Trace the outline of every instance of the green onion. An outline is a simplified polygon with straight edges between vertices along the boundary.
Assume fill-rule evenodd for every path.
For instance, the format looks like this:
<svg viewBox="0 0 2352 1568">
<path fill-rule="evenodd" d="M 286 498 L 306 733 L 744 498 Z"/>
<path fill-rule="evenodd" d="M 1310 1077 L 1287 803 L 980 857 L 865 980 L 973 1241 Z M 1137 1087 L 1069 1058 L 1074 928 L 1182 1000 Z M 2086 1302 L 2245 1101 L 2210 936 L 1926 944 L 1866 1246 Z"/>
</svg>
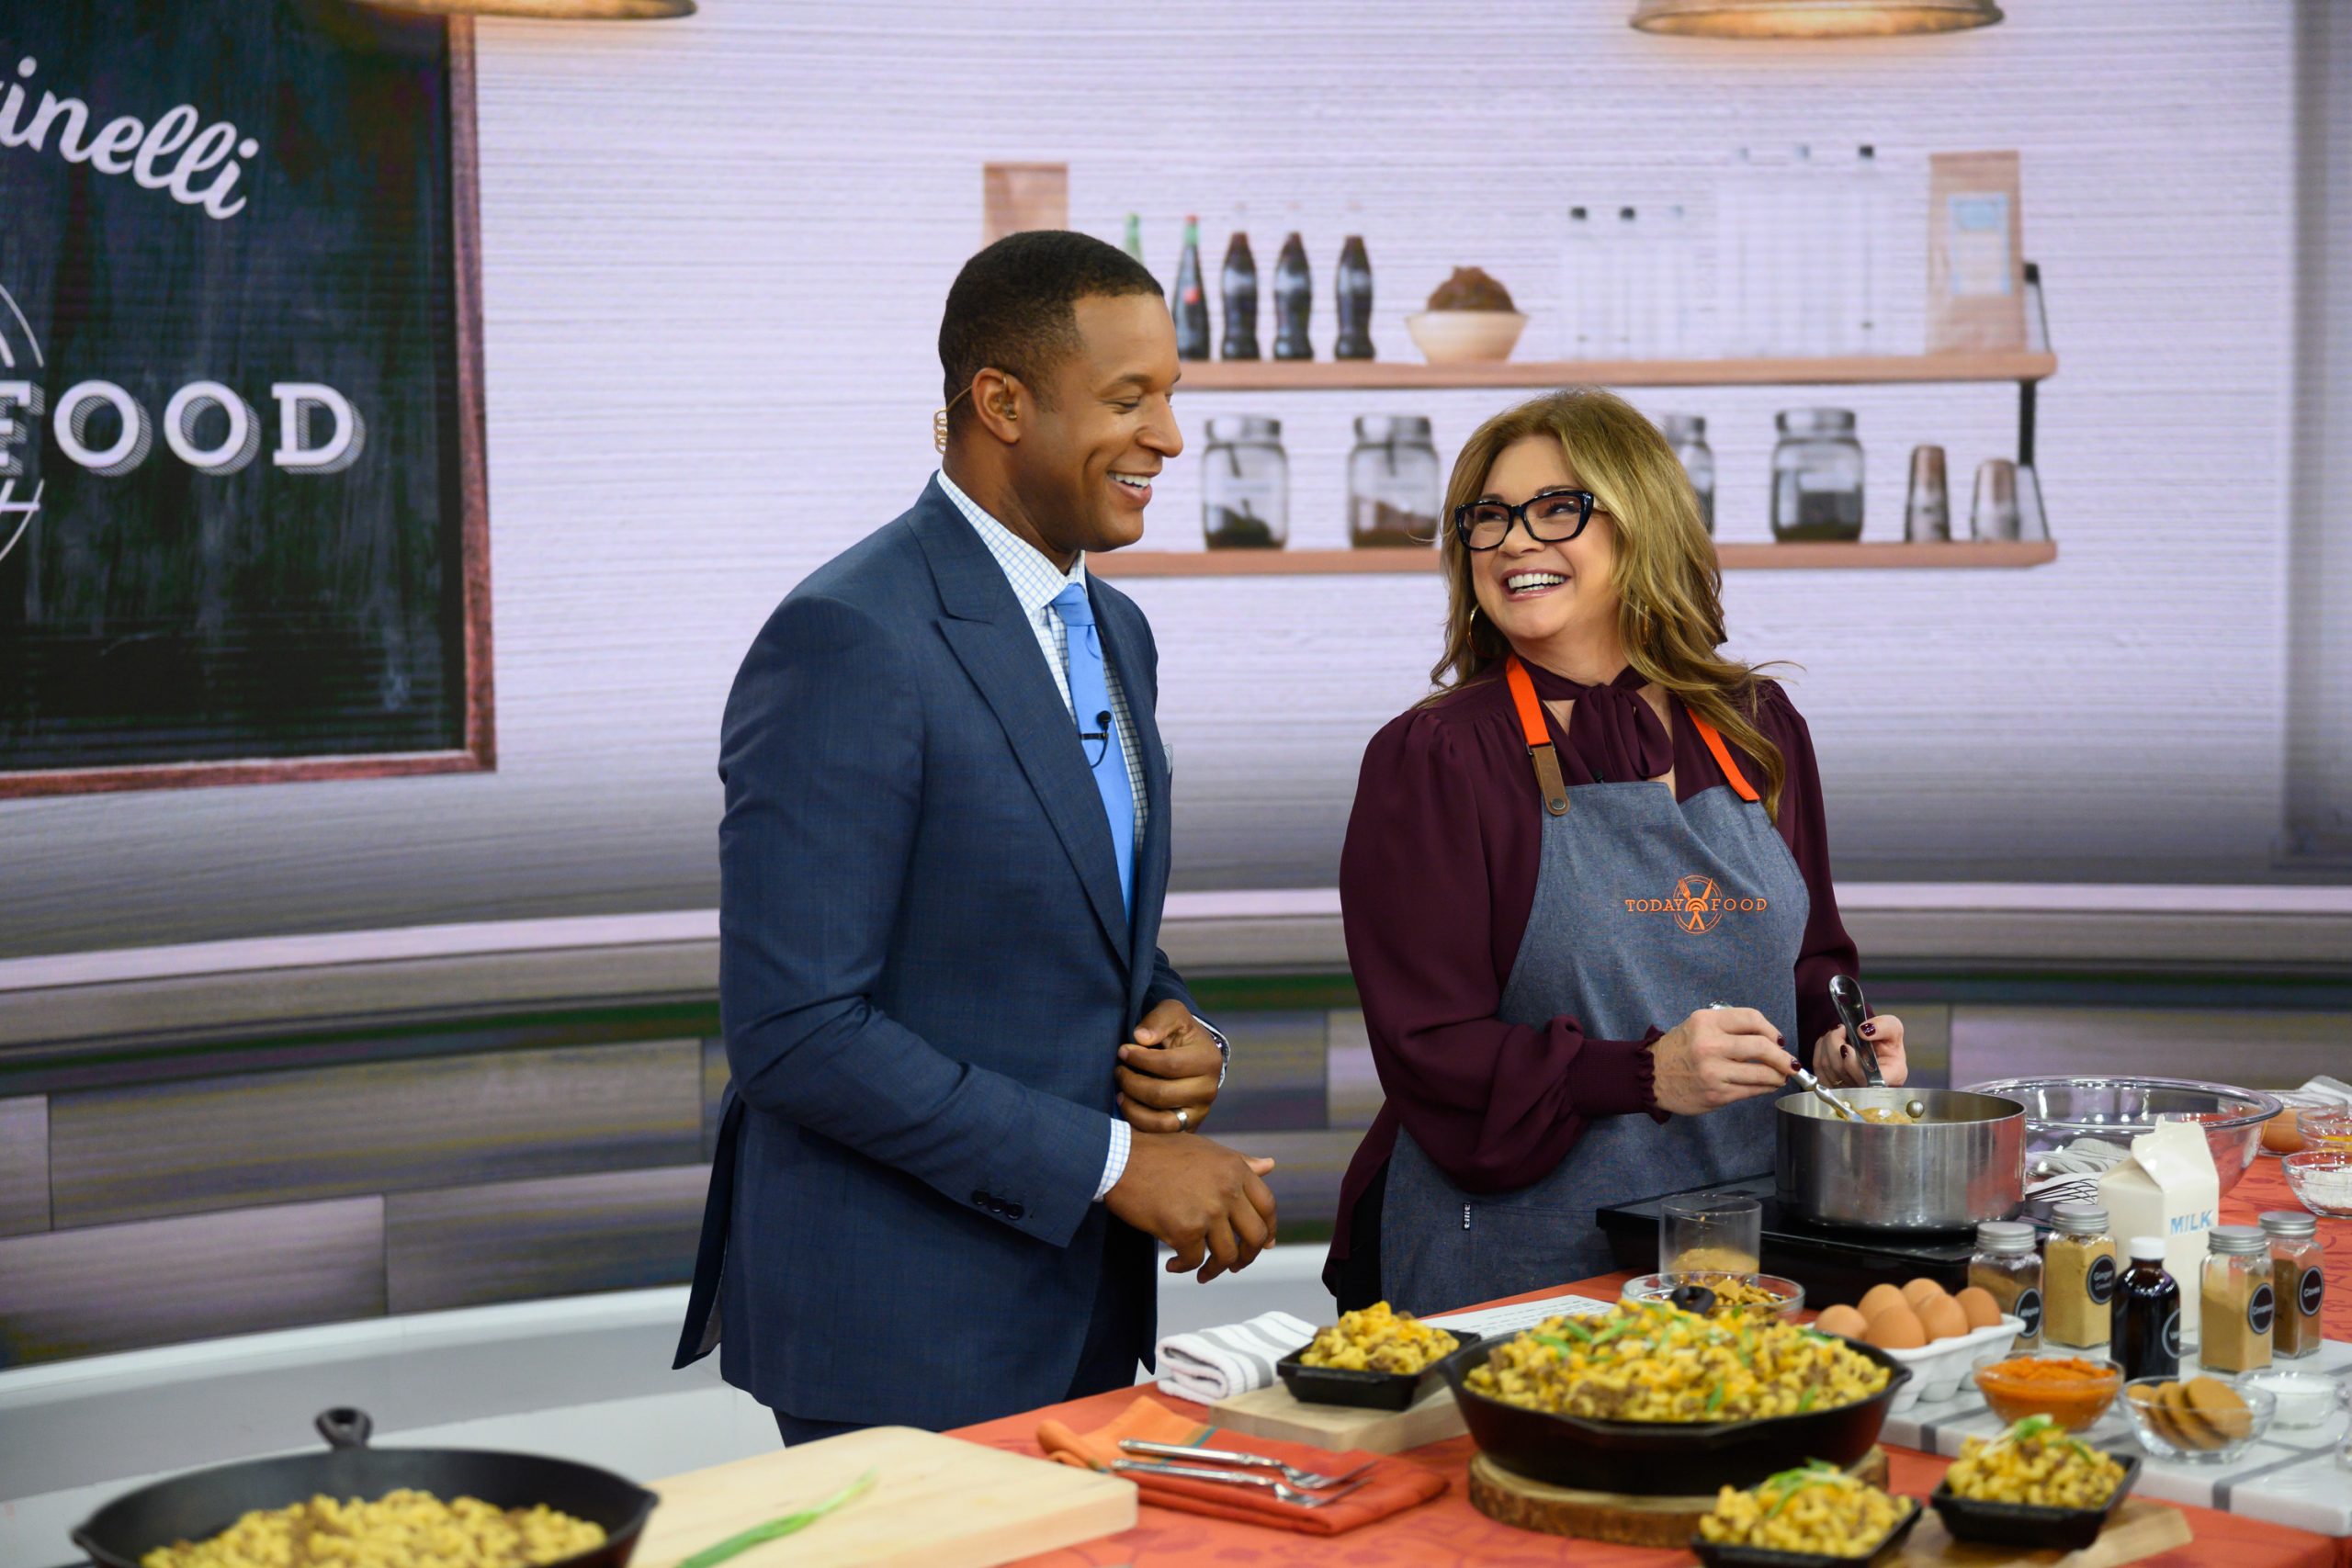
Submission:
<svg viewBox="0 0 2352 1568">
<path fill-rule="evenodd" d="M 1725 1391 L 1722 1384 L 1717 1384 L 1711 1393 L 1705 1406 L 1705 1413 L 1711 1416 L 1717 1412 L 1724 1398 Z"/>
<path fill-rule="evenodd" d="M 1817 1392 L 1816 1388 L 1809 1386 L 1803 1391 L 1797 1409 L 1800 1414 L 1809 1411 L 1815 1402 Z"/>
<path fill-rule="evenodd" d="M 1564 1358 L 1572 1353 L 1574 1348 L 1567 1340 L 1555 1336 L 1539 1333 L 1532 1333 L 1530 1337 L 1539 1343 L 1553 1348 Z"/>
<path fill-rule="evenodd" d="M 676 1568 L 709 1568 L 761 1543 L 797 1532 L 871 1489 L 876 1482 L 876 1472 L 870 1470 L 854 1482 L 814 1506 L 754 1526 L 684 1560 Z"/>
</svg>

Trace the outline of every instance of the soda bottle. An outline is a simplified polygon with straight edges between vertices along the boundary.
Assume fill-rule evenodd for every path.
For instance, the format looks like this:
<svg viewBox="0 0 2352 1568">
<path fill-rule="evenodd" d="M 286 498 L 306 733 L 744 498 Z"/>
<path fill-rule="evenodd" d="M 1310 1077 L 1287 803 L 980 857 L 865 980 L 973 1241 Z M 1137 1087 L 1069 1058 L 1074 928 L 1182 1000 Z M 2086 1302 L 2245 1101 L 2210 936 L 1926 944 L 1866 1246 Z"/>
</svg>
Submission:
<svg viewBox="0 0 2352 1568">
<path fill-rule="evenodd" d="M 1209 359 L 1211 351 L 1209 324 L 1198 250 L 1198 217 L 1186 217 L 1184 238 L 1171 305 L 1180 359 L 1197 361 Z"/>
</svg>

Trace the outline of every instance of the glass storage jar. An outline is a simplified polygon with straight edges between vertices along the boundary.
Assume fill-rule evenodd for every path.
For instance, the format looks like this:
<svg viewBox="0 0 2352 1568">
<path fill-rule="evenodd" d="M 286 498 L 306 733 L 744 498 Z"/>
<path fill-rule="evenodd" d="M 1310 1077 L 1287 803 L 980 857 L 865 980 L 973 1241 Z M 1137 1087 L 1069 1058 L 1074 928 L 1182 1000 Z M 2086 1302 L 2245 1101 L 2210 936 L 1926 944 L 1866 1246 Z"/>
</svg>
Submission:
<svg viewBox="0 0 2352 1568">
<path fill-rule="evenodd" d="M 2043 1331 L 2043 1259 L 2036 1248 L 2036 1230 L 2032 1224 L 2019 1222 L 1982 1222 L 1976 1228 L 1976 1247 L 1968 1268 L 1967 1283 L 1989 1292 L 2004 1314 L 2018 1317 L 2024 1325 L 2012 1345 L 2016 1351 L 2028 1354 L 2041 1349 Z"/>
<path fill-rule="evenodd" d="M 2217 1225 L 2207 1230 L 2209 1250 L 2201 1267 L 2201 1328 L 2198 1359 L 2204 1371 L 2237 1374 L 2270 1366 L 2277 1304 L 2269 1238 L 2258 1225 Z"/>
<path fill-rule="evenodd" d="M 2273 1287 L 2276 1299 L 2273 1337 L 2273 1359 L 2293 1359 L 2317 1354 L 2322 1343 L 2321 1316 L 2324 1297 L 2324 1252 L 2317 1235 L 2317 1216 L 2302 1211 L 2272 1211 L 2259 1214 L 2260 1224 L 2268 1238 L 2273 1268 Z"/>
<path fill-rule="evenodd" d="M 2088 1202 L 2062 1202 L 2053 1211 L 2054 1230 L 2044 1248 L 2044 1341 L 2048 1346 L 2074 1349 L 2106 1349 L 2110 1342 L 2113 1296 L 2118 1274 L 2116 1244 L 2109 1232 L 2107 1210 Z"/>
<path fill-rule="evenodd" d="M 1287 540 L 1288 463 L 1282 443 L 1280 421 L 1258 416 L 1226 416 L 1210 419 L 1203 483 L 1204 525 L 1209 548 L 1279 548 Z"/>
<path fill-rule="evenodd" d="M 1701 520 L 1711 537 L 1714 532 L 1715 467 L 1713 453 L 1705 439 L 1705 421 L 1702 416 L 1671 413 L 1663 416 L 1662 434 L 1683 464 L 1696 495 Z"/>
<path fill-rule="evenodd" d="M 1863 523 L 1864 454 L 1855 434 L 1855 414 L 1849 410 L 1819 408 L 1786 410 L 1776 417 L 1780 437 L 1774 452 L 1771 526 L 1776 541 L 1851 541 L 1860 537 Z"/>
<path fill-rule="evenodd" d="M 1355 442 L 1348 466 L 1351 544 L 1360 547 L 1430 547 L 1438 539 L 1442 479 L 1427 417 L 1367 415 L 1354 419 Z"/>
</svg>

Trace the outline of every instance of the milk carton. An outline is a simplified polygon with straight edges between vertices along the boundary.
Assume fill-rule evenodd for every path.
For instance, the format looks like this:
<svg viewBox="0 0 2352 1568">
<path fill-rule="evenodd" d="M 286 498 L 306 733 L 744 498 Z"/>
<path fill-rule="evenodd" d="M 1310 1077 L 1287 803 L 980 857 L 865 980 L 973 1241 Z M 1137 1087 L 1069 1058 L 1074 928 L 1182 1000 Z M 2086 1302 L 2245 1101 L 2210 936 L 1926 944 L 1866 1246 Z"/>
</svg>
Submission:
<svg viewBox="0 0 2352 1568">
<path fill-rule="evenodd" d="M 2156 1236 L 2165 1240 L 2164 1267 L 2180 1287 L 2180 1333 L 2185 1346 L 2198 1341 L 2199 1327 L 2199 1273 L 2207 1247 L 2206 1232 L 2218 1222 L 2219 1176 L 2201 1125 L 2167 1122 L 2132 1141 L 2131 1156 L 2105 1173 L 2099 1180 L 2100 1201 L 2109 1216 L 2111 1232 L 2126 1247 L 2134 1236 Z"/>
</svg>

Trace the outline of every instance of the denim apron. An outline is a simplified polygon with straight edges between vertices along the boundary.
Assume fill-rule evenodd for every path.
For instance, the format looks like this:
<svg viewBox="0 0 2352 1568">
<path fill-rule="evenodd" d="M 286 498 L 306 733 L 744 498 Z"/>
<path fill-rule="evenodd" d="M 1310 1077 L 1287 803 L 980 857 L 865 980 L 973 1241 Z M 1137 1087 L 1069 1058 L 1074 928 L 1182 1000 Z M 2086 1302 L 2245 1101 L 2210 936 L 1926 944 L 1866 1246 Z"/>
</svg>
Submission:
<svg viewBox="0 0 2352 1568">
<path fill-rule="evenodd" d="M 1567 791 L 1532 682 L 1514 656 L 1505 670 L 1544 802 L 1540 869 L 1529 921 L 1498 1012 L 1506 1022 L 1536 1028 L 1570 1014 L 1592 1038 L 1635 1039 L 1716 1002 L 1761 1010 L 1801 1056 L 1793 973 L 1809 912 L 1809 892 L 1792 854 L 1715 729 L 1688 715 L 1729 781 L 1680 802 L 1657 781 L 1590 784 Z M 1457 1187 L 1401 1127 L 1389 1165 L 1381 1232 L 1382 1291 L 1396 1309 L 1427 1314 L 1611 1272 L 1616 1267 L 1595 1214 L 1608 1205 L 1752 1177 L 1773 1168 L 1775 1097 L 1766 1094 L 1699 1116 L 1613 1115 L 1592 1120 L 1557 1168 L 1528 1187 L 1507 1193 L 1473 1193 Z M 1498 1083 L 1498 1096 L 1533 1088 Z"/>
</svg>

